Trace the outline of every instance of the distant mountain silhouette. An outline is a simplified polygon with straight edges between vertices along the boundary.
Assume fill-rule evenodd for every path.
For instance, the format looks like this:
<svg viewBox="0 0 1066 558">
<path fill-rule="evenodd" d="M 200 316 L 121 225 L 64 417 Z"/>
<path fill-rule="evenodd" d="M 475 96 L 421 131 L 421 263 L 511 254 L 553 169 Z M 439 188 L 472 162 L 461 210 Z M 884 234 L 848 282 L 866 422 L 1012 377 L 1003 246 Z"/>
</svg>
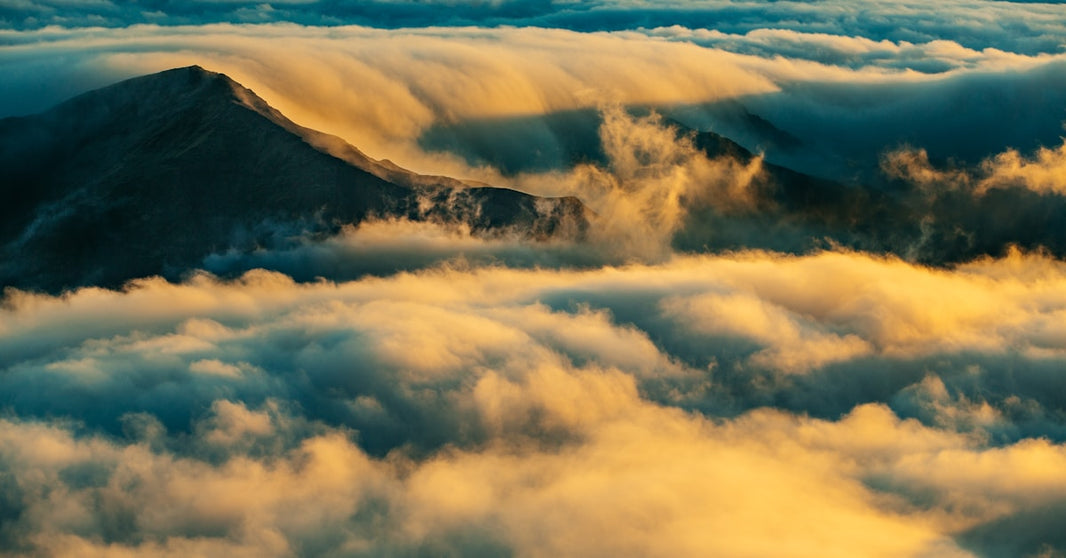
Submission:
<svg viewBox="0 0 1066 558">
<path fill-rule="evenodd" d="M 327 234 L 372 216 L 465 222 L 481 234 L 512 228 L 533 239 L 580 232 L 586 223 L 586 208 L 576 198 L 540 198 L 508 189 L 468 186 L 455 179 L 416 175 L 386 161 L 374 161 L 340 139 L 295 125 L 249 90 L 224 75 L 193 66 L 136 78 L 78 96 L 36 116 L 0 119 L 0 197 L 0 286 L 56 291 L 83 285 L 117 286 L 132 278 L 158 274 L 173 278 L 197 266 L 211 253 L 256 248 L 292 234 Z"/>
<path fill-rule="evenodd" d="M 886 177 L 878 183 L 848 184 L 809 175 L 764 161 L 761 172 L 752 185 L 757 207 L 748 212 L 722 214 L 711 208 L 690 205 L 685 226 L 674 239 L 676 247 L 690 251 L 716 251 L 757 248 L 799 253 L 817 249 L 842 247 L 878 253 L 891 253 L 907 260 L 938 266 L 968 261 L 978 257 L 1004 255 L 1013 245 L 1028 250 L 1043 250 L 1060 257 L 1066 256 L 1066 196 L 1037 193 L 1020 185 L 993 189 L 980 194 L 946 185 L 923 187 Z M 707 131 L 696 131 L 672 121 L 679 135 L 689 137 L 709 158 L 728 157 L 747 164 L 756 155 L 726 137 Z"/>
</svg>

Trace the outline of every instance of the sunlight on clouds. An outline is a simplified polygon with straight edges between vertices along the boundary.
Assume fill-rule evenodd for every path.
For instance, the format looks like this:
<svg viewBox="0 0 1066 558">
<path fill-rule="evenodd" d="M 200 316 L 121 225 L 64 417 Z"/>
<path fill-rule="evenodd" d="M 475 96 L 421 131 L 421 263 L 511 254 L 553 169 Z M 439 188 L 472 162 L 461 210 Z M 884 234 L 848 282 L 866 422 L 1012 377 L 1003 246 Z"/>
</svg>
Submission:
<svg viewBox="0 0 1066 558">
<path fill-rule="evenodd" d="M 0 301 L 0 548 L 14 556 L 728 556 L 1043 557 L 1066 551 L 1060 520 L 1066 508 L 1066 401 L 1066 264 L 1036 246 L 1006 232 L 975 254 L 1000 254 L 937 268 L 914 263 L 945 203 L 990 201 L 1010 190 L 1022 210 L 1066 196 L 1066 145 L 1047 148 L 1046 122 L 1063 75 L 1062 18 L 1051 6 L 958 1 L 931 8 L 924 4 L 711 2 L 664 7 L 654 2 L 599 3 L 442 2 L 419 6 L 421 17 L 443 8 L 523 25 L 384 29 L 341 25 L 187 23 L 240 9 L 242 17 L 329 16 L 335 4 L 199 5 L 207 15 L 120 28 L 48 28 L 26 20 L 27 31 L 0 30 L 0 64 L 11 71 L 0 97 L 20 108 L 123 77 L 192 64 L 231 75 L 299 124 L 333 133 L 374 157 L 388 157 L 413 170 L 477 180 L 547 196 L 577 196 L 589 207 L 589 226 L 537 243 L 517 230 L 476 231 L 469 226 L 392 218 L 342 225 L 334 237 L 288 236 L 281 247 L 210 254 L 180 284 L 145 276 L 118 290 L 86 287 L 54 296 L 8 289 Z M 757 250 L 743 240 L 735 252 L 679 253 L 691 217 L 713 242 L 742 225 L 817 240 L 791 254 Z M 534 172 L 477 157 L 471 123 L 488 126 L 490 143 L 508 141 L 522 158 L 584 124 L 583 144 Z M 795 145 L 741 157 L 709 155 L 685 126 L 727 133 L 729 118 Z M 944 218 L 945 246 L 967 243 L 1016 208 L 970 221 Z M 581 32 L 534 25 L 562 17 L 576 27 L 606 12 L 640 28 Z M 802 218 L 822 194 L 841 216 L 840 240 Z M 880 205 L 887 223 L 885 244 L 845 241 Z M 847 176 L 839 185 L 783 175 L 774 156 L 808 163 L 811 176 Z M 664 12 L 706 19 L 724 13 L 721 29 L 680 28 Z M 453 125 L 456 145 L 430 146 L 424 135 Z M 80 4 L 82 17 L 102 9 L 121 19 L 118 3 Z M 60 2 L 7 8 L 53 16 Z M 346 152 L 340 139 L 311 139 L 331 153 Z M 503 125 L 543 124 L 512 139 Z M 853 197 L 864 171 L 880 182 Z"/>
<path fill-rule="evenodd" d="M 767 346 L 767 348 L 752 355 L 751 363 L 756 366 L 800 373 L 834 362 L 851 360 L 873 352 L 870 344 L 855 334 L 841 335 L 828 332 L 818 323 L 793 314 L 780 306 L 765 303 L 755 296 L 742 294 L 705 294 L 695 297 L 681 297 L 663 300 L 663 309 L 666 313 L 686 320 L 691 330 L 710 336 L 735 336 L 745 338 Z"/>
<path fill-rule="evenodd" d="M 36 502 L 24 521 L 41 521 L 37 543 L 44 551 L 179 552 L 197 548 L 212 554 L 225 550 L 280 555 L 317 548 L 324 533 L 343 529 L 328 548 L 370 551 L 434 546 L 465 554 L 491 543 L 524 556 L 638 554 L 670 556 L 724 553 L 900 556 L 965 555 L 932 528 L 939 520 L 907 517 L 882 506 L 839 462 L 853 450 L 847 446 L 831 451 L 801 443 L 784 444 L 760 439 L 746 419 L 720 428 L 685 415 L 639 402 L 633 389 L 618 390 L 603 379 L 560 373 L 548 375 L 554 387 L 539 396 L 557 397 L 561 389 L 610 413 L 588 413 L 577 425 L 584 438 L 558 449 L 513 446 L 513 439 L 480 451 L 448 450 L 424 461 L 370 459 L 341 434 L 329 431 L 303 440 L 293 449 L 260 460 L 231 445 L 228 459 L 216 465 L 167 453 L 156 453 L 139 444 L 125 446 L 98 439 L 77 439 L 64 430 L 27 423 L 0 422 L 0 456 L 21 475 L 27 491 L 51 484 L 68 487 Z M 261 418 L 262 414 L 217 401 L 202 431 L 207 444 L 232 436 L 234 414 Z M 105 547 L 93 537 L 98 517 L 118 517 L 138 510 L 130 525 L 115 524 Z M 847 437 L 864 440 L 872 426 L 848 420 L 833 429 Z M 818 421 L 793 423 L 785 417 L 772 417 L 787 434 L 798 428 L 834 428 Z M 95 469 L 96 482 L 73 485 L 73 471 Z M 548 421 L 581 406 L 541 407 Z M 535 385 L 519 387 L 521 401 L 539 401 Z M 878 426 L 892 432 L 901 426 L 890 418 Z M 55 447 L 47 453 L 28 447 L 31 437 L 38 448 Z M 21 474 L 26 467 L 39 471 L 33 478 Z M 138 544 L 135 532 L 153 535 Z M 482 534 L 464 541 L 463 531 Z"/>
<path fill-rule="evenodd" d="M 1066 143 L 1056 148 L 1041 147 L 1030 157 L 1022 156 L 1018 151 L 1011 149 L 981 163 L 981 170 L 985 175 L 977 185 L 978 192 L 993 188 L 1001 188 L 1017 185 L 1044 194 L 1066 194 Z"/>
<path fill-rule="evenodd" d="M 311 552 L 512 552 L 517 555 L 774 555 L 969 556 L 953 542 L 956 534 L 1066 499 L 1066 450 L 1056 441 L 1026 439 L 991 448 L 983 429 L 1012 420 L 987 402 L 954 395 L 958 380 L 919 375 L 909 397 L 937 412 L 933 425 L 901 418 L 884 404 L 853 400 L 840 421 L 759 407 L 718 418 L 673 407 L 674 402 L 713 401 L 730 358 L 750 370 L 816 379 L 824 367 L 844 367 L 858 381 L 873 361 L 897 362 L 969 351 L 1005 355 L 1030 347 L 1062 350 L 1066 340 L 1047 331 L 1066 307 L 1066 268 L 1042 256 L 1018 254 L 941 271 L 850 252 L 797 257 L 751 252 L 725 256 L 676 256 L 660 264 L 574 270 L 442 267 L 344 283 L 296 283 L 282 275 L 258 270 L 230 283 L 200 275 L 183 284 L 138 280 L 121 293 L 87 288 L 57 298 L 10 291 L 0 318 L 4 391 L 19 390 L 18 418 L 0 422 L 0 459 L 14 476 L 13 491 L 43 496 L 20 500 L 18 520 L 3 535 L 24 549 L 121 555 L 128 552 L 280 555 Z M 47 416 L 79 416 L 119 435 L 75 434 L 71 426 L 36 422 Z M 695 353 L 717 359 L 717 368 L 694 369 Z M 111 402 L 105 409 L 82 407 L 89 397 Z M 92 359 L 92 384 L 82 384 L 85 359 Z M 727 349 L 738 337 L 754 344 L 749 350 Z M 633 323 L 629 305 L 648 309 Z M 777 390 L 771 377 L 752 389 Z M 147 346 L 182 347 L 161 353 Z"/>
<path fill-rule="evenodd" d="M 921 42 L 876 40 L 863 36 L 809 32 L 778 28 L 757 28 L 742 34 L 725 33 L 716 29 L 691 29 L 676 25 L 646 31 L 651 36 L 676 41 L 684 41 L 738 53 L 755 54 L 766 57 L 780 56 L 794 60 L 807 60 L 830 66 L 856 68 L 880 68 L 892 70 L 911 70 L 922 73 L 940 73 L 963 69 L 979 69 L 983 71 L 1016 70 L 1032 67 L 1051 60 L 1054 55 L 1045 53 L 1033 57 L 992 47 L 980 49 L 968 48 L 953 40 L 937 39 Z"/>
<path fill-rule="evenodd" d="M 767 96 L 790 84 L 935 84 L 963 75 L 1026 71 L 1058 60 L 1050 55 L 1027 56 L 987 50 L 979 53 L 942 40 L 908 47 L 895 44 L 855 67 L 837 66 L 823 43 L 857 43 L 873 49 L 866 39 L 768 30 L 753 31 L 745 41 L 773 40 L 770 52 L 737 53 L 687 42 L 712 31 L 671 29 L 685 40 L 675 42 L 641 32 L 589 33 L 533 28 L 434 28 L 386 30 L 357 27 L 306 27 L 282 23 L 269 25 L 143 26 L 103 30 L 47 28 L 37 31 L 7 32 L 11 43 L 0 54 L 17 65 L 47 63 L 62 65 L 51 73 L 67 79 L 86 73 L 112 80 L 194 63 L 232 76 L 299 124 L 339 136 L 376 158 L 386 157 L 416 171 L 463 177 L 504 185 L 511 183 L 495 169 L 471 165 L 451 153 L 426 153 L 415 141 L 429 126 L 479 118 L 545 114 L 603 104 L 672 106 Z M 877 66 L 882 62 L 914 60 L 928 61 L 943 58 L 951 71 L 931 77 L 915 72 Z M 781 56 L 779 41 L 787 39 L 798 53 L 824 53 L 818 60 Z M 19 96 L 20 80 L 7 95 Z M 846 54 L 860 47 L 839 46 Z"/>
<path fill-rule="evenodd" d="M 926 188 L 963 189 L 971 191 L 976 195 L 983 195 L 991 189 L 1024 188 L 1040 194 L 1066 194 L 1066 143 L 1054 148 L 1040 146 L 1031 156 L 1022 155 L 1017 149 L 1010 149 L 983 160 L 975 169 L 939 168 L 930 162 L 927 150 L 905 147 L 885 154 L 882 160 L 882 170 L 891 177 L 907 180 Z"/>
<path fill-rule="evenodd" d="M 691 137 L 680 135 L 675 126 L 667 124 L 657 112 L 641 117 L 632 116 L 615 103 L 601 106 L 603 121 L 598 132 L 607 160 L 607 165 L 583 164 L 566 173 L 523 174 L 514 179 L 519 189 L 541 195 L 567 195 L 579 197 L 595 214 L 591 220 L 588 239 L 600 252 L 616 259 L 654 261 L 668 257 L 673 251 L 671 243 L 690 209 L 711 207 L 726 213 L 752 212 L 756 204 L 756 187 L 766 181 L 762 173 L 762 157 L 755 157 L 747 164 L 726 155 L 712 158 L 695 146 Z"/>
<path fill-rule="evenodd" d="M 414 154 L 408 142 L 432 123 L 482 116 L 535 114 L 588 106 L 600 96 L 628 104 L 660 104 L 694 102 L 776 90 L 774 84 L 757 73 L 743 69 L 741 56 L 692 46 L 608 34 L 592 35 L 545 29 L 458 29 L 386 31 L 364 28 L 309 28 L 286 25 L 255 27 L 218 25 L 193 28 L 134 27 L 88 38 L 76 31 L 49 46 L 53 49 L 88 50 L 86 62 L 113 75 L 135 75 L 182 65 L 198 64 L 233 77 L 300 124 L 345 138 L 371 155 L 387 154 L 407 165 Z M 709 66 L 717 69 L 713 74 L 702 71 Z"/>
<path fill-rule="evenodd" d="M 305 239 L 296 247 L 245 253 L 236 250 L 206 257 L 204 267 L 224 274 L 260 266 L 307 278 L 311 270 L 325 270 L 330 277 L 356 277 L 364 273 L 386 273 L 396 270 L 412 269 L 460 257 L 468 264 L 502 263 L 514 266 L 590 265 L 636 261 L 659 262 L 671 256 L 673 236 L 684 227 L 689 211 L 711 208 L 725 215 L 753 214 L 768 202 L 759 196 L 770 184 L 759 155 L 745 163 L 729 155 L 711 157 L 696 147 L 692 134 L 684 134 L 655 111 L 645 116 L 630 115 L 618 104 L 604 104 L 600 109 L 604 121 L 598 130 L 607 159 L 603 164 L 583 163 L 568 171 L 520 174 L 513 178 L 520 190 L 543 196 L 574 196 L 589 208 L 587 227 L 555 234 L 556 238 L 533 244 L 523 241 L 524 231 L 498 230 L 474 236 L 468 225 L 442 227 L 437 224 L 394 219 L 369 221 L 342 228 L 341 233 L 318 243 Z"/>
<path fill-rule="evenodd" d="M 283 315 L 303 329 L 324 330 L 341 327 L 365 328 L 379 357 L 405 370 L 460 370 L 472 358 L 484 362 L 507 358 L 496 349 L 511 351 L 536 339 L 552 338 L 594 358 L 611 358 L 595 352 L 598 343 L 631 338 L 633 330 L 593 335 L 597 342 L 580 340 L 605 325 L 606 314 L 581 312 L 568 316 L 577 337 L 552 334 L 555 313 L 549 308 L 532 304 L 551 292 L 586 298 L 582 293 L 643 293 L 662 302 L 663 317 L 679 321 L 692 335 L 747 338 L 766 349 L 754 360 L 772 369 L 801 371 L 872 354 L 901 357 L 956 351 L 996 352 L 1028 348 L 1062 349 L 1062 330 L 1053 326 L 1066 307 L 1061 291 L 1066 275 L 1039 256 L 1017 254 L 991 264 L 980 262 L 948 272 L 858 254 L 826 253 L 799 258 L 748 252 L 737 257 L 676 256 L 663 265 L 569 271 L 496 269 L 436 270 L 349 283 L 299 285 L 279 274 L 255 270 L 234 284 L 220 284 L 205 275 L 178 286 L 150 279 L 132 284 L 126 294 L 89 288 L 60 299 L 14 292 L 8 296 L 1 349 L 13 355 L 45 354 L 52 347 L 81 343 L 97 358 L 118 352 L 158 361 L 207 353 L 228 342 L 240 342 L 261 330 L 242 331 L 240 325 Z M 632 356 L 651 365 L 658 357 L 648 357 L 637 338 L 626 343 Z M 219 374 L 232 366 L 206 359 L 194 368 Z M 1049 276 L 1034 282 L 1026 277 L 1028 266 L 1045 267 Z M 487 305 L 474 314 L 454 313 L 453 305 L 472 308 L 475 303 Z M 501 304 L 512 310 L 487 311 Z M 84 338 L 86 330 L 102 338 Z"/>
</svg>

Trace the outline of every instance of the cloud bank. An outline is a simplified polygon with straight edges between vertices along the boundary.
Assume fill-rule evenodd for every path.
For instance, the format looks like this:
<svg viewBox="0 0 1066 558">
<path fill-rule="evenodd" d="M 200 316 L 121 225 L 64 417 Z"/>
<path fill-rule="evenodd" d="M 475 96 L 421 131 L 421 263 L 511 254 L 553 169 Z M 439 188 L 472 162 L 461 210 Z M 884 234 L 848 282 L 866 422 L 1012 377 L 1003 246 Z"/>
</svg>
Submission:
<svg viewBox="0 0 1066 558">
<path fill-rule="evenodd" d="M 859 3 L 835 0 L 814 3 L 789 1 L 769 2 L 722 0 L 669 1 L 653 0 L 628 1 L 602 0 L 588 2 L 529 0 L 463 0 L 427 1 L 405 0 L 331 1 L 282 0 L 268 3 L 239 0 L 193 0 L 126 4 L 105 0 L 70 2 L 62 0 L 19 0 L 0 4 L 0 26 L 15 29 L 37 29 L 49 26 L 80 27 L 93 26 L 122 27 L 136 24 L 193 25 L 226 22 L 257 23 L 289 22 L 307 25 L 358 25 L 382 28 L 441 26 L 529 26 L 565 29 L 584 32 L 666 28 L 680 24 L 694 29 L 714 29 L 732 36 L 771 30 L 864 37 L 877 41 L 923 43 L 940 39 L 953 41 L 971 49 L 993 48 L 1018 53 L 1061 52 L 1064 27 L 1057 2 L 996 2 L 980 0 L 949 0 L 933 6 L 923 2 Z"/>
<path fill-rule="evenodd" d="M 1065 505 L 1063 401 L 1057 371 L 1066 357 L 1063 318 L 1066 267 L 1042 256 L 1017 254 L 940 271 L 860 254 L 830 253 L 798 258 L 755 252 L 728 257 L 678 257 L 661 264 L 569 270 L 443 267 L 351 282 L 298 284 L 283 275 L 256 270 L 231 283 L 200 275 L 181 285 L 145 279 L 120 292 L 86 289 L 57 298 L 9 291 L 0 320 L 1 389 L 9 415 L 0 425 L 0 457 L 6 471 L 4 545 L 28 553 L 376 554 L 431 553 L 542 555 L 749 553 L 753 554 L 994 555 L 1058 549 L 1053 524 L 1023 519 Z M 1009 526 L 1016 520 L 1029 524 L 1024 534 Z"/>
<path fill-rule="evenodd" d="M 309 27 L 285 23 L 250 25 L 221 24 L 172 26 L 141 25 L 121 28 L 49 28 L 0 31 L 0 60 L 10 71 L 0 90 L 6 115 L 39 111 L 72 95 L 128 77 L 194 63 L 225 73 L 252 89 L 299 124 L 340 136 L 375 158 L 387 158 L 416 171 L 462 177 L 508 186 L 515 172 L 557 170 L 596 156 L 597 143 L 574 138 L 595 138 L 599 120 L 567 116 L 613 102 L 628 107 L 649 107 L 693 129 L 717 131 L 778 163 L 818 176 L 867 181 L 876 176 L 879 154 L 905 143 L 925 148 L 936 157 L 975 162 L 1011 148 L 1026 152 L 1058 144 L 1066 103 L 1061 48 L 1028 49 L 966 44 L 944 35 L 917 40 L 880 38 L 860 30 L 839 33 L 762 29 L 733 34 L 719 28 L 677 27 L 590 33 L 562 29 L 442 27 L 389 30 L 364 27 Z M 1046 30 L 1049 37 L 1066 37 L 1066 33 Z"/>
<path fill-rule="evenodd" d="M 1066 119 L 1065 31 L 1060 5 L 964 0 L 938 3 L 774 2 L 241 2 L 99 2 L 0 2 L 0 108 L 4 116 L 36 112 L 74 94 L 127 77 L 193 63 L 231 75 L 299 124 L 338 135 L 369 154 L 422 172 L 466 178 L 548 195 L 579 195 L 597 215 L 584 242 L 528 243 L 506 233 L 478 238 L 462 227 L 394 220 L 362 222 L 329 239 L 296 237 L 251 251 L 218 251 L 180 283 L 141 277 L 120 290 L 85 288 L 55 296 L 8 290 L 0 301 L 0 547 L 13 556 L 631 556 L 1058 556 L 1066 554 L 1066 407 L 1061 370 L 1066 359 L 1066 294 L 1062 121 Z"/>
</svg>

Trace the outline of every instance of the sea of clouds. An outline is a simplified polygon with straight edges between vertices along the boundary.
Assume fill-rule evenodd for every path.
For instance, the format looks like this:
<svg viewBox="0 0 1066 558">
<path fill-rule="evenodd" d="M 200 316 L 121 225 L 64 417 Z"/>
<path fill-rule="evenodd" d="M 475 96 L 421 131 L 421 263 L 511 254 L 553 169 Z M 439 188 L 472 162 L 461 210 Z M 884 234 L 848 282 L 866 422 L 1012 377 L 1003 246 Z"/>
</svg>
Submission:
<svg viewBox="0 0 1066 558">
<path fill-rule="evenodd" d="M 7 290 L 0 304 L 0 549 L 15 556 L 1062 556 L 1066 551 L 1066 268 L 1058 248 L 1065 220 L 1066 25 L 1061 5 L 972 1 L 940 3 L 762 2 L 143 2 L 0 2 L 0 95 L 6 116 L 35 112 L 78 92 L 135 75 L 193 63 L 231 75 L 301 125 L 336 134 L 369 154 L 423 172 L 479 180 L 544 195 L 577 195 L 596 213 L 586 238 L 536 242 L 508 232 L 480 237 L 457 225 L 381 219 L 347 227 L 337 236 L 251 252 L 219 252 L 180 284 L 144 277 L 117 291 L 89 287 L 57 295 Z M 768 162 L 864 187 L 906 192 L 887 222 L 903 232 L 869 250 L 819 238 L 806 221 L 772 222 L 763 192 Z M 748 161 L 701 152 L 679 126 L 721 132 L 756 152 Z M 729 250 L 677 245 L 692 228 L 734 239 Z M 1044 219 L 1035 237 L 1022 236 L 1017 211 Z M 537 168 L 522 167 L 522 153 L 555 153 Z M 795 137 L 791 148 L 766 138 Z"/>
</svg>

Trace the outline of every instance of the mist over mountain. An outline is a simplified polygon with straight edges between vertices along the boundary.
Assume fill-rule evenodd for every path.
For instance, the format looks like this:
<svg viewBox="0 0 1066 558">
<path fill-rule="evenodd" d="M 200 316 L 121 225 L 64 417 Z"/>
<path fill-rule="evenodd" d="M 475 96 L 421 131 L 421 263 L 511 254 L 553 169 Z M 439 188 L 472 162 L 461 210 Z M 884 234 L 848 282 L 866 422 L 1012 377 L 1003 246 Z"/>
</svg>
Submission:
<svg viewBox="0 0 1066 558">
<path fill-rule="evenodd" d="M 132 278 L 159 275 L 175 278 L 201 265 L 206 256 L 219 252 L 283 246 L 294 237 L 334 235 L 341 227 L 373 217 L 461 223 L 480 235 L 512 231 L 531 239 L 580 234 L 586 218 L 582 204 L 574 198 L 545 199 L 502 188 L 474 187 L 453 179 L 415 175 L 386 161 L 374 161 L 342 140 L 295 125 L 253 93 L 226 76 L 192 66 L 136 78 L 79 96 L 39 115 L 0 120 L 0 167 L 6 177 L 0 190 L 0 285 L 53 291 L 83 285 L 117 286 Z"/>
<path fill-rule="evenodd" d="M 11 556 L 189 557 L 707 557 L 1050 558 L 1066 556 L 1066 170 L 1066 23 L 1061 4 L 980 0 L 916 1 L 592 0 L 140 1 L 0 0 L 0 118 L 0 150 L 0 555 Z"/>
<path fill-rule="evenodd" d="M 985 256 L 1000 257 L 1016 246 L 1025 250 L 1045 250 L 1058 257 L 1066 256 L 1066 197 L 1052 188 L 1032 188 L 1024 175 L 988 179 L 995 185 L 981 189 L 959 180 L 972 182 L 970 173 L 996 175 L 994 158 L 978 166 L 956 165 L 946 172 L 930 168 L 901 170 L 893 168 L 898 156 L 911 157 L 909 150 L 883 154 L 880 176 L 861 181 L 845 182 L 817 177 L 764 161 L 756 188 L 762 201 L 755 214 L 723 215 L 694 206 L 675 244 L 683 249 L 735 250 L 756 247 L 796 253 L 835 246 L 876 253 L 890 254 L 918 263 L 939 266 L 961 263 Z M 692 132 L 696 145 L 710 156 L 727 156 L 748 162 L 755 155 L 730 140 L 712 132 Z M 934 171 L 927 180 L 918 180 L 915 172 Z M 1062 179 L 1052 178 L 1053 182 L 1066 186 Z"/>
<path fill-rule="evenodd" d="M 691 177 L 680 198 L 684 216 L 671 240 L 675 249 L 687 252 L 718 252 L 758 248 L 798 254 L 836 247 L 893 255 L 922 264 L 945 266 L 984 256 L 1000 257 L 1013 247 L 1066 255 L 1066 198 L 1052 188 L 1032 189 L 1022 175 L 995 181 L 994 187 L 978 188 L 957 181 L 964 174 L 996 173 L 995 152 L 985 161 L 964 162 L 942 157 L 936 163 L 945 170 L 926 173 L 927 181 L 893 171 L 891 160 L 905 144 L 889 144 L 880 152 L 870 146 L 865 155 L 874 162 L 851 178 L 826 176 L 796 170 L 774 160 L 774 152 L 756 152 L 713 130 L 697 128 L 687 122 L 700 121 L 688 108 L 626 107 L 627 118 L 638 119 L 656 113 L 664 115 L 656 126 L 668 131 L 659 140 L 689 147 L 692 157 L 757 169 L 740 190 L 729 192 L 716 191 L 713 184 L 720 176 Z M 604 112 L 587 109 L 528 116 L 502 117 L 433 126 L 420 137 L 419 144 L 429 151 L 455 153 L 472 166 L 489 165 L 512 177 L 589 166 L 608 169 L 615 163 L 603 144 Z M 762 129 L 760 147 L 775 143 L 782 149 L 804 150 L 804 141 L 820 139 L 816 130 L 801 139 L 774 127 L 772 123 L 736 104 L 721 109 L 717 121 L 746 121 L 745 127 Z M 674 163 L 649 157 L 645 162 L 645 171 Z M 634 155 L 639 159 L 646 146 L 634 146 Z M 618 133 L 641 136 L 636 129 Z M 1018 153 L 1023 161 L 1032 152 Z"/>
<path fill-rule="evenodd" d="M 223 75 L 192 66 L 136 78 L 78 96 L 40 115 L 0 119 L 0 165 L 7 177 L 1 193 L 7 201 L 0 212 L 0 285 L 51 291 L 86 285 L 118 286 L 131 279 L 154 275 L 176 279 L 199 267 L 229 275 L 262 266 L 307 279 L 322 275 L 338 278 L 405 268 L 364 257 L 365 265 L 311 264 L 302 255 L 297 266 L 271 254 L 334 238 L 343 228 L 376 218 L 458 224 L 481 236 L 516 235 L 520 238 L 582 240 L 592 220 L 611 221 L 594 215 L 575 197 L 541 197 L 445 177 L 414 174 L 388 161 L 376 161 L 339 138 L 296 125 L 249 90 Z M 645 223 L 676 249 L 691 252 L 716 252 L 757 248 L 800 254 L 835 246 L 899 256 L 920 263 L 943 265 L 1005 254 L 1012 246 L 1066 255 L 1066 197 L 1035 190 L 1014 179 L 979 191 L 952 183 L 948 172 L 926 184 L 898 174 L 863 183 L 846 183 L 803 173 L 769 162 L 721 134 L 691 129 L 676 120 L 655 120 L 653 112 L 647 125 L 663 129 L 661 150 L 686 145 L 691 157 L 750 170 L 740 190 L 721 190 L 722 169 L 703 175 L 695 173 L 677 196 L 678 223 Z M 422 139 L 425 149 L 457 152 L 473 165 L 488 164 L 513 174 L 579 166 L 617 174 L 612 158 L 631 156 L 607 152 L 604 115 L 594 111 L 575 111 L 537 118 L 501 119 L 430 129 Z M 647 168 L 618 179 L 615 202 L 625 197 L 626 188 L 646 188 Z M 600 229 L 627 229 L 636 223 L 598 223 Z"/>
</svg>

